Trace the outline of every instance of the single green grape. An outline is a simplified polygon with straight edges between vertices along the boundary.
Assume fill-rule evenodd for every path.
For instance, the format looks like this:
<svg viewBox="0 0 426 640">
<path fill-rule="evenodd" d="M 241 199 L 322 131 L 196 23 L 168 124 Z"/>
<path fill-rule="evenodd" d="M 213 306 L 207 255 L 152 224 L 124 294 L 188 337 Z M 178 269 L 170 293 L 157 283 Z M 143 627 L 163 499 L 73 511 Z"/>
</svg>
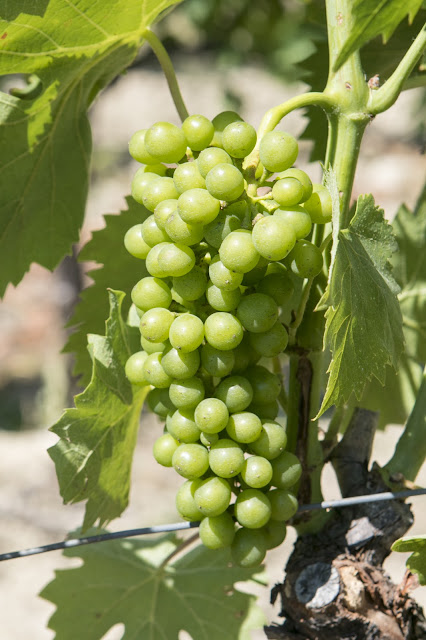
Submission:
<svg viewBox="0 0 426 640">
<path fill-rule="evenodd" d="M 181 443 L 189 444 L 198 442 L 200 435 L 200 430 L 197 426 L 194 420 L 194 411 L 191 409 L 177 409 L 173 414 L 168 416 L 166 424 L 168 432 L 172 435 L 174 439 Z"/>
<path fill-rule="evenodd" d="M 265 404 L 275 401 L 281 390 L 281 384 L 278 376 L 270 371 L 265 367 L 261 365 L 256 365 L 247 371 L 246 375 L 252 387 L 253 393 L 252 402 L 259 404 Z"/>
<path fill-rule="evenodd" d="M 275 420 L 278 415 L 279 411 L 279 406 L 277 401 L 273 401 L 266 404 L 262 404 L 252 403 L 248 406 L 247 410 L 258 415 L 262 422 L 263 419 Z"/>
<path fill-rule="evenodd" d="M 213 517 L 217 516 L 226 511 L 229 505 L 231 497 L 231 487 L 226 479 L 214 476 L 201 482 L 195 491 L 194 496 L 195 503 L 200 511 L 204 516 Z"/>
<path fill-rule="evenodd" d="M 270 519 L 268 523 L 260 530 L 264 533 L 266 538 L 267 549 L 271 549 L 280 546 L 285 539 L 287 531 L 286 525 L 283 522 L 271 519 Z"/>
<path fill-rule="evenodd" d="M 297 179 L 302 185 L 304 190 L 302 200 L 299 202 L 304 202 L 309 199 L 311 195 L 313 190 L 313 186 L 311 181 L 307 173 L 300 169 L 295 168 L 291 168 L 279 173 L 277 177 L 278 179 L 293 178 Z"/>
<path fill-rule="evenodd" d="M 232 232 L 226 236 L 221 245 L 219 251 L 220 259 L 225 266 L 232 271 L 238 272 L 243 274 L 254 269 L 259 261 L 260 254 L 257 251 L 253 243 L 252 234 L 250 231 L 243 229 Z"/>
<path fill-rule="evenodd" d="M 161 465 L 167 467 L 172 467 L 172 459 L 175 452 L 179 446 L 179 442 L 172 437 L 168 432 L 159 437 L 155 442 L 153 448 L 153 455 L 155 460 Z"/>
<path fill-rule="evenodd" d="M 241 341 L 243 337 L 243 329 L 241 323 L 236 317 L 229 313 L 225 312 L 215 312 L 208 317 L 204 323 L 205 335 L 206 341 L 215 348 L 225 351 L 234 349 Z"/>
<path fill-rule="evenodd" d="M 149 172 L 145 172 L 143 167 L 139 168 L 133 178 L 131 185 L 131 193 L 134 200 L 140 204 L 143 204 L 143 196 L 146 189 L 148 185 L 155 181 L 159 180 L 160 177 L 157 174 Z"/>
<path fill-rule="evenodd" d="M 252 348 L 249 343 L 248 336 L 249 335 L 246 331 L 243 336 L 242 342 L 233 350 L 234 358 L 234 364 L 232 368 L 232 374 L 245 374 L 247 369 L 251 363 L 251 356 L 256 353 Z"/>
<path fill-rule="evenodd" d="M 249 487 L 258 489 L 264 487 L 270 483 L 272 476 L 272 467 L 270 462 L 265 458 L 261 456 L 253 456 L 246 459 L 243 468 L 241 472 L 241 476 L 243 480 Z"/>
<path fill-rule="evenodd" d="M 264 260 L 261 256 L 256 267 L 250 271 L 243 274 L 242 285 L 246 287 L 251 287 L 257 284 L 262 281 L 266 274 L 267 266 L 260 264 L 261 260 Z"/>
<path fill-rule="evenodd" d="M 206 472 L 209 466 L 209 454 L 206 448 L 199 444 L 194 444 L 183 444 L 178 447 L 173 455 L 172 464 L 175 470 L 182 476 L 188 479 L 193 479 L 198 478 Z"/>
<path fill-rule="evenodd" d="M 199 155 L 197 162 L 198 168 L 201 174 L 205 179 L 209 172 L 212 168 L 219 164 L 226 163 L 232 165 L 232 160 L 230 156 L 223 149 L 212 147 L 203 150 Z"/>
<path fill-rule="evenodd" d="M 185 275 L 191 271 L 195 264 L 195 256 L 193 250 L 189 247 L 180 243 L 166 243 L 156 246 L 161 246 L 161 250 L 159 251 L 157 260 L 159 268 L 163 273 L 167 273 L 168 276 L 176 277 Z"/>
<path fill-rule="evenodd" d="M 177 166 L 174 172 L 173 178 L 176 189 L 181 194 L 190 189 L 197 188 L 201 188 L 205 189 L 205 180 L 200 173 L 196 162 L 187 162 Z"/>
<path fill-rule="evenodd" d="M 298 458 L 292 452 L 283 451 L 279 456 L 274 459 L 272 463 L 273 471 L 272 482 L 273 486 L 282 489 L 286 489 L 295 485 L 301 477 L 302 471 L 302 467 Z"/>
<path fill-rule="evenodd" d="M 210 281 L 207 286 L 206 294 L 207 300 L 210 305 L 214 310 L 227 312 L 228 311 L 232 311 L 237 308 L 241 297 L 241 292 L 239 288 L 234 289 L 230 291 L 219 288 Z"/>
<path fill-rule="evenodd" d="M 296 496 L 290 492 L 282 489 L 274 489 L 268 492 L 268 495 L 271 507 L 271 519 L 279 521 L 287 521 L 297 512 L 298 506 L 298 502 Z"/>
<path fill-rule="evenodd" d="M 269 520 L 271 516 L 271 504 L 268 497 L 261 491 L 257 489 L 244 489 L 237 497 L 234 507 L 234 513 L 237 520 L 241 525 L 249 529 L 257 529 L 264 526 Z"/>
<path fill-rule="evenodd" d="M 141 231 L 142 237 L 146 244 L 152 247 L 162 242 L 166 242 L 170 240 L 168 235 L 165 230 L 160 228 L 157 224 L 154 215 L 150 215 L 142 224 L 142 228 Z"/>
<path fill-rule="evenodd" d="M 195 421 L 199 429 L 205 433 L 213 434 L 222 431 L 227 425 L 229 414 L 227 407 L 222 401 L 216 398 L 206 398 L 199 403 L 194 412 Z"/>
<path fill-rule="evenodd" d="M 145 129 L 141 129 L 133 134 L 129 142 L 129 152 L 132 157 L 139 162 L 143 164 L 155 164 L 157 161 L 157 159 L 150 155 L 146 148 L 144 140 L 147 130 Z"/>
<path fill-rule="evenodd" d="M 256 333 L 267 331 L 274 325 L 278 318 L 278 306 L 272 298 L 262 293 L 254 293 L 243 297 L 237 308 L 237 316 L 244 328 L 251 332 Z"/>
<path fill-rule="evenodd" d="M 151 389 L 147 396 L 146 401 L 151 411 L 155 413 L 161 417 L 166 418 L 170 413 L 175 411 L 175 407 L 170 398 L 169 393 L 169 389 L 156 389 Z"/>
<path fill-rule="evenodd" d="M 268 260 L 277 261 L 283 259 L 291 250 L 294 246 L 296 241 L 296 235 L 294 229 L 278 216 L 273 215 L 271 216 L 266 216 L 257 221 L 253 228 L 252 237 L 254 246 L 260 255 Z"/>
<path fill-rule="evenodd" d="M 253 126 L 245 122 L 237 121 L 229 124 L 223 129 L 222 136 L 222 144 L 224 149 L 234 158 L 245 158 L 253 149 L 256 143 L 257 137 L 256 131 Z"/>
<path fill-rule="evenodd" d="M 144 351 L 140 351 L 130 356 L 126 362 L 125 368 L 125 372 L 126 376 L 131 383 L 137 385 L 141 386 L 145 386 L 149 384 L 145 377 L 144 370 L 144 365 L 146 360 L 148 356 Z"/>
<path fill-rule="evenodd" d="M 272 189 L 272 198 L 282 206 L 290 206 L 299 204 L 303 200 L 304 192 L 304 188 L 301 182 L 297 178 L 287 177 L 276 181 Z"/>
<path fill-rule="evenodd" d="M 209 454 L 209 462 L 211 470 L 218 476 L 224 478 L 230 478 L 239 474 L 243 468 L 244 462 L 244 453 L 242 449 L 235 441 L 226 438 L 222 438 L 212 445 Z"/>
<path fill-rule="evenodd" d="M 209 344 L 204 344 L 201 349 L 201 363 L 205 371 L 210 375 L 214 377 L 223 377 L 230 374 L 235 364 L 235 357 L 233 351 L 225 351 L 215 348 Z"/>
<path fill-rule="evenodd" d="M 162 354 L 157 352 L 148 355 L 144 364 L 144 375 L 149 384 L 158 388 L 168 388 L 172 382 L 172 378 L 166 374 L 162 366 Z"/>
<path fill-rule="evenodd" d="M 148 164 L 144 167 L 144 171 L 147 172 L 154 173 L 159 176 L 162 177 L 166 176 L 168 168 L 168 167 L 161 163 L 158 163 L 154 164 Z"/>
<path fill-rule="evenodd" d="M 144 240 L 142 236 L 142 224 L 137 224 L 130 228 L 126 233 L 124 239 L 124 244 L 127 251 L 133 256 L 140 259 L 146 259 L 147 256 L 151 248 Z"/>
<path fill-rule="evenodd" d="M 325 186 L 318 184 L 313 184 L 314 191 L 310 197 L 303 205 L 310 215 L 312 222 L 316 224 L 325 224 L 332 221 L 332 200 L 329 192 Z"/>
<path fill-rule="evenodd" d="M 191 246 L 197 244 L 203 240 L 204 230 L 202 224 L 190 224 L 184 221 L 176 209 L 168 218 L 165 225 L 165 229 L 171 240 L 178 243 L 188 246 Z"/>
<path fill-rule="evenodd" d="M 262 562 L 265 557 L 267 549 L 267 539 L 263 529 L 248 529 L 244 527 L 236 531 L 234 540 L 231 546 L 231 552 L 233 561 L 238 565 L 244 568 L 250 568 L 258 566 Z"/>
<path fill-rule="evenodd" d="M 283 171 L 291 167 L 297 158 L 298 152 L 298 145 L 296 139 L 289 134 L 281 131 L 274 130 L 265 134 L 260 142 L 259 151 L 260 160 L 267 170 L 273 172 Z"/>
<path fill-rule="evenodd" d="M 220 209 L 220 201 L 211 195 L 206 189 L 198 188 L 194 188 L 186 191 L 179 196 L 178 201 L 178 210 L 179 214 L 184 221 L 190 224 L 200 224 L 205 225 L 214 220 L 219 213 Z"/>
<path fill-rule="evenodd" d="M 214 135 L 214 124 L 204 116 L 196 114 L 187 117 L 182 124 L 182 129 L 189 146 L 193 151 L 201 151 L 209 145 Z"/>
<path fill-rule="evenodd" d="M 140 340 L 141 347 L 147 354 L 158 353 L 156 352 L 162 353 L 170 348 L 170 344 L 168 340 L 161 342 L 151 342 L 147 340 L 141 335 Z"/>
<path fill-rule="evenodd" d="M 202 520 L 203 516 L 198 509 L 194 499 L 194 494 L 196 489 L 202 481 L 199 478 L 194 480 L 186 480 L 182 486 L 179 489 L 176 495 L 176 508 L 181 517 L 190 521 L 197 521 Z"/>
<path fill-rule="evenodd" d="M 197 373 L 200 363 L 200 356 L 198 350 L 188 352 L 184 352 L 175 348 L 171 348 L 167 352 L 163 354 L 162 362 L 162 366 L 167 375 L 169 375 L 172 379 L 181 380 L 192 378 Z"/>
<path fill-rule="evenodd" d="M 211 262 L 209 266 L 209 276 L 213 285 L 224 291 L 232 291 L 237 290 L 243 279 L 243 274 L 232 271 L 225 267 L 221 261 L 219 255 L 216 255 Z"/>
<path fill-rule="evenodd" d="M 212 121 L 215 131 L 223 132 L 224 129 L 230 124 L 234 122 L 243 121 L 240 115 L 235 112 L 230 110 L 225 111 L 221 112 L 214 117 Z"/>
<path fill-rule="evenodd" d="M 288 258 L 291 266 L 291 270 L 297 275 L 302 278 L 313 278 L 321 272 L 323 265 L 323 257 L 319 248 L 312 243 L 306 240 L 298 240 Z"/>
<path fill-rule="evenodd" d="M 241 216 L 234 212 L 233 209 L 237 205 L 243 204 L 246 208 L 246 204 L 239 201 L 224 208 L 213 221 L 207 224 L 204 228 L 204 236 L 206 241 L 212 246 L 217 249 L 219 249 L 222 242 L 226 236 L 233 231 L 238 230 L 241 226 Z"/>
<path fill-rule="evenodd" d="M 274 299 L 277 305 L 282 306 L 291 298 L 294 292 L 294 285 L 290 277 L 287 272 L 283 271 L 280 273 L 274 273 L 266 274 L 264 278 L 259 283 L 256 290 L 260 293 L 266 294 Z"/>
<path fill-rule="evenodd" d="M 177 199 L 167 199 L 160 202 L 156 207 L 154 211 L 154 218 L 159 228 L 165 230 L 167 220 L 173 213 L 177 211 Z"/>
<path fill-rule="evenodd" d="M 192 314 L 186 313 L 177 317 L 173 322 L 170 328 L 169 335 L 169 339 L 173 347 L 184 352 L 188 352 L 196 350 L 201 344 L 203 342 L 204 334 L 204 325 L 201 319 Z"/>
<path fill-rule="evenodd" d="M 160 253 L 163 248 L 170 243 L 164 242 L 154 246 L 149 252 L 146 258 L 145 266 L 149 274 L 154 277 L 163 278 L 167 277 L 168 275 L 167 271 L 160 267 L 158 263 L 158 258 Z"/>
<path fill-rule="evenodd" d="M 221 163 L 214 166 L 208 173 L 206 177 L 206 188 L 211 195 L 219 200 L 230 201 L 238 199 L 244 191 L 244 179 L 242 174 L 237 167 L 227 163 Z"/>
<path fill-rule="evenodd" d="M 267 331 L 260 333 L 250 333 L 250 341 L 252 346 L 261 356 L 268 357 L 273 357 L 277 356 L 284 351 L 288 343 L 288 334 L 281 322 L 277 321 L 272 328 Z"/>
<path fill-rule="evenodd" d="M 202 268 L 195 266 L 188 273 L 183 276 L 177 277 L 173 277 L 173 290 L 184 299 L 191 301 L 196 300 L 204 294 L 207 284 L 207 278 L 205 273 Z"/>
<path fill-rule="evenodd" d="M 237 442 L 242 443 L 250 443 L 255 441 L 259 437 L 262 428 L 262 424 L 258 416 L 250 412 L 245 411 L 232 414 L 229 418 L 226 428 L 228 435 Z"/>
<path fill-rule="evenodd" d="M 182 159 L 186 152 L 187 142 L 184 133 L 179 127 L 167 122 L 157 122 L 148 129 L 145 135 L 144 142 L 146 149 L 151 156 L 158 161 L 166 163 L 175 163 Z"/>
<path fill-rule="evenodd" d="M 201 444 L 202 444 L 207 447 L 211 447 L 214 444 L 219 440 L 219 434 L 209 434 L 202 432 L 201 431 L 200 440 Z"/>
<path fill-rule="evenodd" d="M 251 402 L 253 397 L 253 390 L 249 381 L 244 377 L 235 375 L 226 378 L 220 382 L 215 391 L 215 397 L 222 401 L 227 407 L 229 412 L 233 413 L 240 412 L 247 408 Z"/>
<path fill-rule="evenodd" d="M 295 207 L 279 208 L 274 213 L 274 217 L 280 218 L 282 220 L 295 232 L 296 240 L 304 238 L 311 232 L 312 226 L 312 222 L 310 216 L 303 207 L 293 206 Z"/>
<path fill-rule="evenodd" d="M 204 385 L 201 379 L 197 377 L 193 377 L 183 380 L 174 380 L 169 389 L 169 397 L 174 406 L 179 409 L 187 409 L 194 408 L 204 399 L 205 393 Z"/>
<path fill-rule="evenodd" d="M 170 199 L 176 199 L 180 196 L 176 189 L 172 178 L 168 177 L 160 177 L 156 176 L 156 179 L 149 182 L 143 190 L 142 200 L 144 205 L 149 211 L 153 212 L 160 202 Z"/>
<path fill-rule="evenodd" d="M 274 460 L 283 452 L 287 443 L 287 437 L 284 428 L 278 423 L 271 420 L 262 419 L 262 428 L 259 437 L 255 441 L 250 444 L 250 450 L 255 454 L 269 460 Z M 276 479 L 278 479 L 280 465 L 277 464 Z M 274 471 L 274 467 L 272 467 L 272 471 Z"/>
<path fill-rule="evenodd" d="M 201 522 L 199 529 L 199 533 L 201 541 L 208 549 L 218 549 L 225 548 L 231 545 L 233 541 L 235 533 L 235 526 L 232 517 L 226 512 L 217 516 L 211 517 L 205 517 Z"/>
<path fill-rule="evenodd" d="M 169 331 L 171 325 L 175 317 L 174 313 L 171 312 L 164 308 L 158 307 L 160 308 L 153 308 L 145 312 L 140 323 L 140 331 L 142 336 L 147 340 L 151 342 L 161 342 L 168 339 Z"/>
</svg>

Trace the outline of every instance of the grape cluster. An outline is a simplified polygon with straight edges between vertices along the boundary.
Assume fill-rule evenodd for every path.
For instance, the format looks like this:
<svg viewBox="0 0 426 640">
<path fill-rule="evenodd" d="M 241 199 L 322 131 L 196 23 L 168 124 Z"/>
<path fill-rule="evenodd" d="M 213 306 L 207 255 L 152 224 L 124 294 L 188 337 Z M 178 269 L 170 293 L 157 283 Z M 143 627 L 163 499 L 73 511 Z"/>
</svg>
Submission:
<svg viewBox="0 0 426 640">
<path fill-rule="evenodd" d="M 130 254 L 145 261 L 150 276 L 142 278 L 132 289 L 133 311 L 140 316 L 141 351 L 133 354 L 126 363 L 126 374 L 131 384 L 152 386 L 147 399 L 149 407 L 165 421 L 165 432 L 154 443 L 154 458 L 162 465 L 173 468 L 186 480 L 177 493 L 176 506 L 183 519 L 200 522 L 200 540 L 211 549 L 230 546 L 234 560 L 243 567 L 255 566 L 263 560 L 266 550 L 280 544 L 286 535 L 285 522 L 295 514 L 298 502 L 292 490 L 300 478 L 301 466 L 296 456 L 286 450 L 286 431 L 277 420 L 281 379 L 270 370 L 269 361 L 287 349 L 288 334 L 279 314 L 294 292 L 289 270 L 302 278 L 312 278 L 322 270 L 323 258 L 317 246 L 307 240 L 313 223 L 321 224 L 331 220 L 331 203 L 328 191 L 320 185 L 313 185 L 305 172 L 292 167 L 298 155 L 298 141 L 283 131 L 268 132 L 260 142 L 258 171 L 243 169 L 243 162 L 258 142 L 255 129 L 233 112 L 223 112 L 211 121 L 200 115 L 189 116 L 180 127 L 162 121 L 135 133 L 129 143 L 131 156 L 144 165 L 136 172 L 132 184 L 132 198 L 145 206 L 145 219 L 128 230 L 123 241 Z"/>
</svg>

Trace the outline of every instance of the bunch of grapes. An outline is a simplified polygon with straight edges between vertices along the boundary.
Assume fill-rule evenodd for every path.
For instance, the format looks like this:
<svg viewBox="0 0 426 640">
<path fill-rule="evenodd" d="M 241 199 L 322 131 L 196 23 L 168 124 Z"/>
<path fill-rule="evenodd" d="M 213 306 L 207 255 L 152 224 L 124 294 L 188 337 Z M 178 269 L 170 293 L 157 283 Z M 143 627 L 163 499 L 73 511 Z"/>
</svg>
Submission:
<svg viewBox="0 0 426 640">
<path fill-rule="evenodd" d="M 176 507 L 183 519 L 200 522 L 200 540 L 211 550 L 230 546 L 235 563 L 248 567 L 261 563 L 267 550 L 280 544 L 286 536 L 286 522 L 297 512 L 297 500 L 292 490 L 301 476 L 301 466 L 296 456 L 286 450 L 286 431 L 277 420 L 281 378 L 271 371 L 271 361 L 287 348 L 288 334 L 280 315 L 294 288 L 289 271 L 303 278 L 312 278 L 322 270 L 323 258 L 317 246 L 307 240 L 314 222 L 321 225 L 331 219 L 330 193 L 320 185 L 313 185 L 305 172 L 292 167 L 298 154 L 297 140 L 282 131 L 269 132 L 259 141 L 259 165 L 245 168 L 244 159 L 254 150 L 257 140 L 256 130 L 233 112 L 223 112 L 211 121 L 200 115 L 189 116 L 180 127 L 162 121 L 135 133 L 129 142 L 131 156 L 144 165 L 135 174 L 131 190 L 134 199 L 145 207 L 141 222 L 128 230 L 123 241 L 130 254 L 145 261 L 150 276 L 142 278 L 132 289 L 133 312 L 140 316 L 141 350 L 128 359 L 125 372 L 131 384 L 152 386 L 147 399 L 149 407 L 166 422 L 164 432 L 154 443 L 154 458 L 162 465 L 173 468 L 186 480 L 177 492 Z"/>
</svg>

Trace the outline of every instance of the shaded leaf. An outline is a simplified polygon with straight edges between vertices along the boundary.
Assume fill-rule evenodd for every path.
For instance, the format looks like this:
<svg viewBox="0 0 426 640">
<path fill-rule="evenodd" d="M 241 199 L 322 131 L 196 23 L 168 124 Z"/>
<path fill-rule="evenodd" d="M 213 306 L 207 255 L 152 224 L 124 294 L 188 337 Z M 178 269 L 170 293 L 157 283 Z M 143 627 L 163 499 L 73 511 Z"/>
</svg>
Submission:
<svg viewBox="0 0 426 640">
<path fill-rule="evenodd" d="M 250 581 L 257 569 L 242 569 L 229 564 L 229 550 L 212 551 L 200 546 L 167 563 L 168 556 L 174 552 L 181 541 L 174 536 L 168 535 L 154 541 L 117 541 L 67 550 L 64 554 L 69 557 L 81 557 L 84 561 L 83 567 L 57 571 L 55 579 L 42 591 L 41 596 L 56 605 L 57 609 L 50 620 L 49 625 L 61 640 L 73 640 L 77 637 L 87 640 L 100 640 L 111 627 L 122 622 L 125 627 L 124 640 L 143 638 L 154 640 L 177 640 L 180 631 L 185 630 L 196 640 L 250 640 L 250 629 L 262 627 L 265 621 L 262 613 L 254 604 L 255 597 L 238 591 L 234 586 L 237 581 Z"/>
<path fill-rule="evenodd" d="M 422 585 L 426 585 L 426 535 L 421 536 L 411 537 L 405 537 L 395 541 L 391 548 L 393 551 L 402 552 L 414 552 L 407 560 L 406 564 L 408 569 L 413 573 L 418 574 L 419 581 Z"/>
<path fill-rule="evenodd" d="M 88 0 L 80 0 L 77 5 L 67 0 L 50 0 L 31 8 L 34 3 L 2 3 L 0 10 L 0 74 L 32 74 L 38 77 L 42 90 L 21 98 L 0 92 L 0 142 L 2 150 L 0 164 L 0 296 L 9 282 L 17 284 L 34 261 L 52 270 L 78 239 L 78 234 L 83 218 L 87 193 L 91 146 L 91 134 L 86 112 L 96 95 L 132 62 L 142 42 L 144 30 L 167 8 L 180 0 L 104 0 L 101 4 Z"/>
<path fill-rule="evenodd" d="M 124 367 L 129 355 L 137 350 L 139 330 L 127 326 L 123 320 L 121 310 L 124 293 L 110 291 L 110 316 L 106 324 L 106 336 L 89 335 L 89 343 L 93 364 L 92 377 L 89 385 L 84 392 L 75 397 L 75 408 L 67 410 L 51 430 L 60 437 L 59 442 L 48 450 L 55 464 L 62 498 L 66 504 L 87 500 L 84 525 L 85 530 L 97 522 L 101 525 L 120 515 L 128 504 L 131 466 L 143 401 L 148 388 L 132 387 L 125 376 Z"/>
</svg>

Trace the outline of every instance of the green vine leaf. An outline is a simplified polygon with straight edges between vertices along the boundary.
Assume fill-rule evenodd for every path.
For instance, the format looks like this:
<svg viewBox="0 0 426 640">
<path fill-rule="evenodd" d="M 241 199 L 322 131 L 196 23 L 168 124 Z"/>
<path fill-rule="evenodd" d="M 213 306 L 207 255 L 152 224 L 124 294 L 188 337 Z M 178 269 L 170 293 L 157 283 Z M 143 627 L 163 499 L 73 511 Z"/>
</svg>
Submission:
<svg viewBox="0 0 426 640">
<path fill-rule="evenodd" d="M 125 248 L 123 242 L 125 233 L 131 227 L 142 222 L 151 213 L 128 196 L 127 201 L 128 209 L 121 211 L 119 215 L 108 214 L 104 217 L 105 225 L 103 229 L 93 232 L 91 240 L 84 246 L 78 257 L 79 261 L 93 261 L 101 264 L 88 273 L 95 283 L 81 292 L 79 301 L 67 326 L 75 329 L 64 348 L 64 352 L 72 352 L 75 357 L 74 375 L 81 376 L 79 382 L 83 385 L 89 384 L 91 367 L 90 356 L 87 350 L 87 333 L 102 333 L 109 310 L 106 292 L 107 288 L 124 291 L 126 296 L 122 303 L 122 313 L 126 316 L 131 303 L 130 294 L 131 290 L 138 280 L 148 275 L 145 266 L 145 262 L 130 255 Z"/>
<path fill-rule="evenodd" d="M 338 70 L 351 54 L 358 50 L 365 44 L 377 36 L 381 35 L 385 44 L 398 26 L 402 22 L 407 15 L 411 23 L 421 7 L 424 0 L 355 0 L 352 6 L 353 20 L 354 27 L 349 37 L 344 44 L 335 62 L 334 71 Z M 346 17 L 342 16 L 342 21 Z"/>
<path fill-rule="evenodd" d="M 391 228 L 384 219 L 382 210 L 375 206 L 372 195 L 359 197 L 354 217 L 348 228 L 339 231 L 337 249 L 333 248 L 335 255 L 330 281 L 318 308 L 327 307 L 324 346 L 330 350 L 332 355 L 326 392 L 318 416 L 334 404 L 339 406 L 347 402 L 353 392 L 359 401 L 367 381 L 375 377 L 384 385 L 386 365 L 397 367 L 403 348 L 402 320 L 397 295 L 399 288 L 391 273 L 389 259 L 397 247 Z"/>
<path fill-rule="evenodd" d="M 426 585 L 426 535 L 421 536 L 405 537 L 395 541 L 391 548 L 393 551 L 402 552 L 414 552 L 407 560 L 406 564 L 408 569 L 413 573 L 418 574 L 419 581 L 422 585 Z"/>
<path fill-rule="evenodd" d="M 52 270 L 77 240 L 83 217 L 87 193 L 91 148 L 91 134 L 86 111 L 98 93 L 132 63 L 143 40 L 144 30 L 166 9 L 176 4 L 181 0 L 104 0 L 101 4 L 86 0 L 80 0 L 78 5 L 67 0 L 51 0 L 43 3 L 24 3 L 20 1 L 1 4 L 0 13 L 0 74 L 31 74 L 37 77 L 43 90 L 20 97 L 0 92 L 0 142 L 2 150 L 0 168 L 0 297 L 9 283 L 17 284 L 34 261 Z"/>
<path fill-rule="evenodd" d="M 235 589 L 235 583 L 252 579 L 258 569 L 242 569 L 229 564 L 229 550 L 212 551 L 200 546 L 167 562 L 168 556 L 177 550 L 180 540 L 170 534 L 154 541 L 115 541 L 67 550 L 65 556 L 82 558 L 85 563 L 81 567 L 57 571 L 55 579 L 42 591 L 41 596 L 56 605 L 57 609 L 50 620 L 49 627 L 63 640 L 73 640 L 77 637 L 87 640 L 100 640 L 116 623 L 124 623 L 125 631 L 122 640 L 141 638 L 152 640 L 178 640 L 179 632 L 184 629 L 196 640 L 250 640 L 250 629 L 262 627 L 265 622 L 263 614 L 255 604 L 255 597 Z"/>
<path fill-rule="evenodd" d="M 59 442 L 47 451 L 55 464 L 62 498 L 66 504 L 87 500 L 83 529 L 87 529 L 98 521 L 101 526 L 121 514 L 128 504 L 131 466 L 142 407 L 148 388 L 132 387 L 125 376 L 124 367 L 129 355 L 138 349 L 138 329 L 127 326 L 122 317 L 123 292 L 110 291 L 110 315 L 106 324 L 106 336 L 89 335 L 89 347 L 93 363 L 92 377 L 89 385 L 84 392 L 75 397 L 75 408 L 67 410 L 51 430 L 60 437 Z"/>
</svg>

